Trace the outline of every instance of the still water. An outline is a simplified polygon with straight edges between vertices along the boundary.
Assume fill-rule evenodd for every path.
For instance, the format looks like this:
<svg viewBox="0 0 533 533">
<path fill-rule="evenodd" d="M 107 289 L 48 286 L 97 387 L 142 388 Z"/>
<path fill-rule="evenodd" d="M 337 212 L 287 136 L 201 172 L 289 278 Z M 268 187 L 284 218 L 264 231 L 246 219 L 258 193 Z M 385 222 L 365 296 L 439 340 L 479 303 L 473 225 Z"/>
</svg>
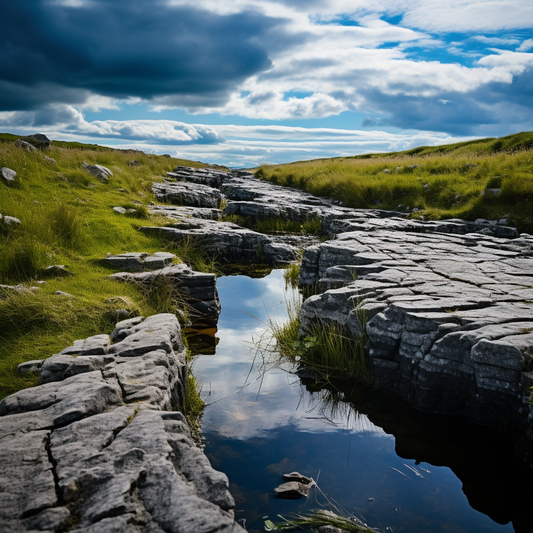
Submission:
<svg viewBox="0 0 533 533">
<path fill-rule="evenodd" d="M 226 473 L 230 480 L 230 489 L 236 501 L 236 519 L 245 519 L 248 532 L 264 532 L 264 517 L 279 523 L 278 516 L 334 506 L 365 520 L 369 526 L 390 532 L 441 532 L 468 533 L 533 531 L 533 521 L 528 512 L 533 496 L 531 478 L 512 458 L 511 445 L 493 431 L 473 426 L 457 419 L 418 413 L 394 398 L 361 386 L 347 394 L 344 402 L 331 402 L 329 391 L 313 391 L 312 383 L 305 384 L 287 367 L 281 368 L 268 363 L 266 356 L 255 348 L 256 343 L 267 343 L 266 322 L 286 320 L 286 302 L 299 297 L 296 291 L 286 288 L 282 270 L 275 270 L 260 280 L 241 275 L 220 277 L 217 283 L 222 309 L 218 325 L 216 350 L 201 348 L 193 363 L 193 371 L 202 386 L 202 398 L 207 404 L 202 423 L 207 455 L 215 468 Z M 281 475 L 295 470 L 316 480 L 320 490 L 312 489 L 308 499 L 286 500 L 276 498 L 274 488 L 283 482 Z"/>
</svg>

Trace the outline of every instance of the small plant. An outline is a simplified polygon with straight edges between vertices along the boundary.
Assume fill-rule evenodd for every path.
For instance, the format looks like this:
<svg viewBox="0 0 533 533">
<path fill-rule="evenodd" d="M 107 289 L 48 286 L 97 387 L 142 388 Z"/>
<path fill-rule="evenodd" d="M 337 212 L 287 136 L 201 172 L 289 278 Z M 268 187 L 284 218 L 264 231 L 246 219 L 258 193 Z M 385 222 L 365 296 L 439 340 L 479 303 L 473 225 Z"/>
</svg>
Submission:
<svg viewBox="0 0 533 533">
<path fill-rule="evenodd" d="M 298 288 L 298 283 L 301 265 L 299 261 L 298 263 L 291 263 L 285 270 L 283 276 L 285 280 L 286 285 L 294 288 Z"/>
<path fill-rule="evenodd" d="M 322 526 L 330 526 L 343 533 L 376 533 L 376 530 L 371 528 L 355 517 L 342 516 L 333 512 L 324 510 L 319 510 L 306 514 L 297 514 L 288 519 L 280 516 L 285 522 L 276 524 L 268 520 L 265 523 L 265 531 L 272 531 L 303 530 L 303 529 L 316 528 Z"/>
<path fill-rule="evenodd" d="M 201 419 L 205 408 L 205 404 L 200 395 L 201 390 L 195 378 L 192 373 L 188 372 L 185 393 L 181 409 L 186 418 L 196 440 L 199 442 L 201 438 Z"/>
</svg>

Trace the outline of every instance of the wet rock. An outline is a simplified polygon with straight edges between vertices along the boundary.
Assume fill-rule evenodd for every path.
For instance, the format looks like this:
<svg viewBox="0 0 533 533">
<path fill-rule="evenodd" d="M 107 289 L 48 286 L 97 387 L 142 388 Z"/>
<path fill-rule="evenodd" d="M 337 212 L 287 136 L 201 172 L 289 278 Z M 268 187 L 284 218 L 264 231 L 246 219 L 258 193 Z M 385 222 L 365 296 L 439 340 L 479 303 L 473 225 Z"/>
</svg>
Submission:
<svg viewBox="0 0 533 533">
<path fill-rule="evenodd" d="M 276 494 L 279 498 L 290 499 L 299 499 L 303 497 L 307 497 L 309 494 L 309 485 L 301 483 L 294 481 L 289 481 L 291 482 L 284 483 L 274 489 Z"/>
<path fill-rule="evenodd" d="M 286 480 L 290 481 L 294 481 L 307 485 L 314 483 L 313 479 L 307 476 L 303 475 L 298 472 L 292 472 L 287 474 L 283 474 L 283 478 Z"/>
<path fill-rule="evenodd" d="M 11 183 L 15 182 L 15 180 L 17 173 L 13 170 L 6 167 L 1 167 L 0 170 L 0 177 L 7 183 Z"/>
<path fill-rule="evenodd" d="M 81 167 L 88 171 L 92 175 L 104 183 L 108 183 L 109 179 L 114 176 L 111 170 L 106 167 L 100 165 L 94 164 L 88 165 L 84 160 Z"/>
</svg>

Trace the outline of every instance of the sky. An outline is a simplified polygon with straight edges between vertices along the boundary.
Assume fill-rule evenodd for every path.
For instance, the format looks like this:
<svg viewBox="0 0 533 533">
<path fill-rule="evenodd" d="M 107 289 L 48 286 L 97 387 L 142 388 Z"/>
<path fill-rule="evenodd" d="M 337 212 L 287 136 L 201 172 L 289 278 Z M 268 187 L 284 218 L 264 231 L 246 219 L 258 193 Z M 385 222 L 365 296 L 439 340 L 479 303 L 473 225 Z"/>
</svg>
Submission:
<svg viewBox="0 0 533 533">
<path fill-rule="evenodd" d="M 237 168 L 319 158 L 392 151 L 533 130 L 533 4 L 532 0 L 263 0 L 0 0 L 0 131 L 18 134 L 44 133 L 51 139 L 87 142 L 215 163 Z"/>
</svg>

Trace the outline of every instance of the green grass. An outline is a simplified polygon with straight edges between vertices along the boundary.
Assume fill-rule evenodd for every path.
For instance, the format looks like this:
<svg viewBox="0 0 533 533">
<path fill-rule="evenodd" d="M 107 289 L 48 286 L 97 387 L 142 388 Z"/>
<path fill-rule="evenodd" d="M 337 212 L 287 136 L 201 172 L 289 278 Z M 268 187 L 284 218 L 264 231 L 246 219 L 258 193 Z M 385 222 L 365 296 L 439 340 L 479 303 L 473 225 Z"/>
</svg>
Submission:
<svg viewBox="0 0 533 533">
<path fill-rule="evenodd" d="M 355 517 L 345 516 L 332 512 L 323 510 L 318 510 L 305 514 L 296 514 L 292 517 L 288 519 L 284 519 L 284 522 L 275 524 L 269 521 L 267 524 L 271 531 L 306 530 L 323 526 L 328 526 L 347 533 L 376 533 L 376 530 L 369 527 Z"/>
<path fill-rule="evenodd" d="M 328 384 L 341 380 L 355 378 L 364 380 L 368 379 L 368 371 L 364 337 L 355 338 L 346 332 L 341 325 L 331 322 L 315 322 L 305 332 L 305 338 L 301 336 L 300 311 L 300 302 L 287 302 L 288 321 L 280 323 L 270 320 L 269 327 L 275 342 L 277 351 L 282 358 L 287 358 L 314 372 L 321 383 Z M 366 317 L 362 314 L 358 318 L 362 331 L 365 330 Z"/>
<path fill-rule="evenodd" d="M 54 142 L 52 147 L 34 155 L 14 146 L 15 136 L 0 133 L 0 165 L 17 171 L 17 182 L 11 186 L 0 180 L 0 214 L 18 217 L 22 223 L 19 227 L 2 227 L 0 233 L 0 284 L 35 286 L 37 280 L 47 280 L 33 292 L 16 293 L 5 291 L 0 292 L 0 398 L 37 382 L 37 377 L 30 375 L 18 376 L 16 368 L 19 363 L 29 360 L 46 358 L 71 344 L 74 340 L 113 330 L 117 309 L 125 309 L 133 315 L 147 316 L 164 311 L 174 311 L 183 304 L 175 292 L 166 287 L 156 287 L 149 291 L 137 286 L 108 279 L 114 271 L 103 266 L 100 261 L 108 253 L 171 251 L 197 269 L 209 271 L 214 261 L 189 243 L 178 246 L 144 235 L 138 228 L 147 224 L 149 203 L 156 200 L 151 191 L 152 181 L 162 181 L 164 174 L 178 165 L 205 166 L 199 163 L 146 154 L 78 144 Z M 115 174 L 106 185 L 81 168 L 83 161 L 108 167 Z M 54 264 L 66 265 L 71 275 L 63 277 L 44 277 L 43 269 Z M 113 211 L 114 206 L 134 207 L 138 212 L 126 217 Z M 52 157 L 58 164 L 46 163 L 42 154 Z M 55 295 L 55 290 L 72 294 L 74 298 Z M 128 166 L 132 159 L 140 160 L 141 166 Z M 154 226 L 165 221 L 157 218 L 148 222 Z"/>
<path fill-rule="evenodd" d="M 510 219 L 521 232 L 533 233 L 533 131 L 496 139 L 486 139 L 437 147 L 422 147 L 411 150 L 400 152 L 308 161 L 274 166 L 263 166 L 256 170 L 256 176 L 284 186 L 297 187 L 316 195 L 330 197 L 342 201 L 345 206 L 360 208 L 377 208 L 395 210 L 400 206 L 420 209 L 414 216 L 429 219 L 440 219 L 456 217 L 473 220 L 477 218 L 498 219 L 505 217 Z M 499 195 L 482 194 L 486 188 L 501 188 Z"/>
</svg>

